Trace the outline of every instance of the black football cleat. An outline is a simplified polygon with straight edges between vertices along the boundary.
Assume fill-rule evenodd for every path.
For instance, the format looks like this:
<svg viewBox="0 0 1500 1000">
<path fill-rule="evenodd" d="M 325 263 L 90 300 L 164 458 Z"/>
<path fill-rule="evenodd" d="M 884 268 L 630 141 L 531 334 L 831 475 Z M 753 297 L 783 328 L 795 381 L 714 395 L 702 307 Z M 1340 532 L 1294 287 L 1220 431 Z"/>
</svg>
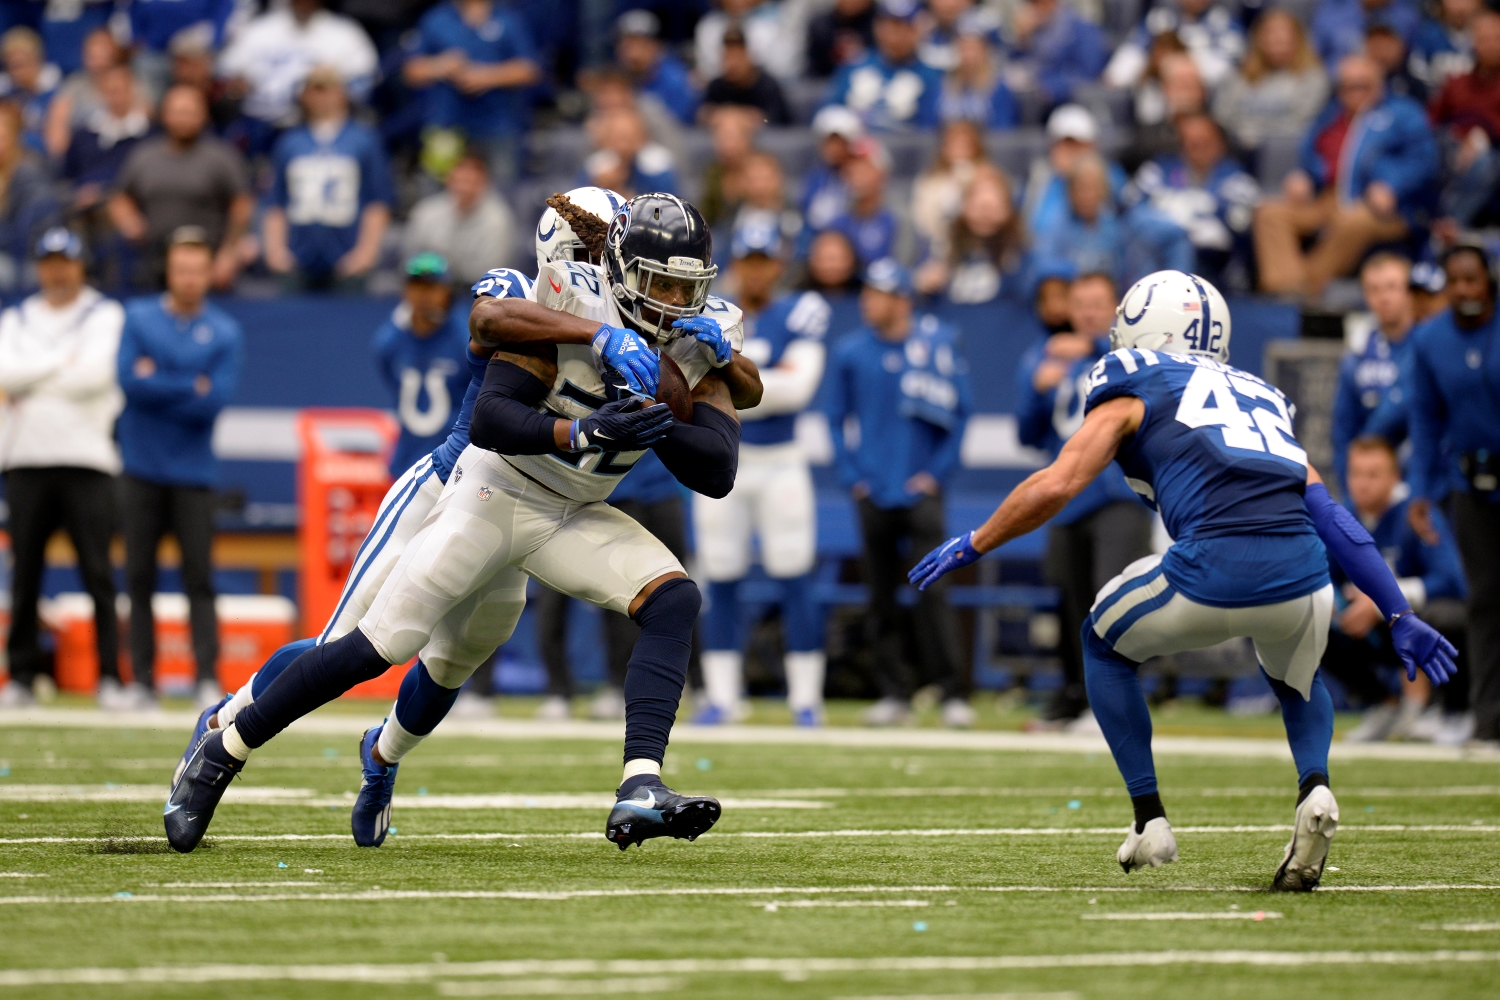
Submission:
<svg viewBox="0 0 1500 1000">
<path fill-rule="evenodd" d="M 218 804 L 233 777 L 243 769 L 244 763 L 229 756 L 223 749 L 222 731 L 214 730 L 200 741 L 173 786 L 164 810 L 164 823 L 168 841 L 173 848 L 182 853 L 189 853 L 198 846 L 205 834 Z M 208 756 L 208 750 L 214 750 L 213 759 Z M 230 761 L 227 766 L 219 761 Z"/>
<path fill-rule="evenodd" d="M 721 807 L 717 800 L 710 797 L 681 795 L 661 784 L 639 786 L 627 798 L 618 800 L 609 815 L 605 835 L 623 851 L 633 844 L 639 844 L 648 839 L 666 836 L 692 841 L 710 829 L 720 817 Z"/>
</svg>

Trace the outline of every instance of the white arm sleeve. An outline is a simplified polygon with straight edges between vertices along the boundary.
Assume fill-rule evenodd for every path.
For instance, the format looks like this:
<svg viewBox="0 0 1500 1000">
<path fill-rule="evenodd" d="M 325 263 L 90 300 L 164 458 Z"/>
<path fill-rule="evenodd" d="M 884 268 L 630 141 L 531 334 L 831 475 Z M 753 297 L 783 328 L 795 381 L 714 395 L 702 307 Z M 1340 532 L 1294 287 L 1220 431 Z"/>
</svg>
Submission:
<svg viewBox="0 0 1500 1000">
<path fill-rule="evenodd" d="M 762 401 L 755 407 L 741 412 L 742 418 L 753 419 L 803 411 L 811 402 L 821 382 L 825 366 L 826 352 L 823 343 L 807 339 L 797 339 L 788 344 L 778 365 L 760 370 L 763 391 Z"/>
</svg>

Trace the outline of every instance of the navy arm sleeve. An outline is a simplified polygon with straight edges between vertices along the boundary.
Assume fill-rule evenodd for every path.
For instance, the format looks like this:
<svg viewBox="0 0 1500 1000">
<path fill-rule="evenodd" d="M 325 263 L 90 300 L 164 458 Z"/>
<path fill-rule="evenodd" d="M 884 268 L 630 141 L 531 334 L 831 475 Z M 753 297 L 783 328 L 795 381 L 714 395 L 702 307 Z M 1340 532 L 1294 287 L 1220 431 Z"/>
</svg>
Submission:
<svg viewBox="0 0 1500 1000">
<path fill-rule="evenodd" d="M 548 386 L 525 369 L 504 360 L 491 360 L 488 365 L 483 385 L 475 403 L 469 431 L 470 442 L 477 446 L 503 454 L 545 454 L 556 450 L 553 427 L 557 418 L 537 412 L 533 407 L 547 397 Z"/>
<path fill-rule="evenodd" d="M 733 489 L 737 468 L 740 427 L 735 419 L 712 406 L 701 404 L 694 406 L 691 424 L 675 419 L 665 438 L 652 447 L 663 464 L 681 484 L 693 491 L 716 499 L 726 496 Z"/>
</svg>

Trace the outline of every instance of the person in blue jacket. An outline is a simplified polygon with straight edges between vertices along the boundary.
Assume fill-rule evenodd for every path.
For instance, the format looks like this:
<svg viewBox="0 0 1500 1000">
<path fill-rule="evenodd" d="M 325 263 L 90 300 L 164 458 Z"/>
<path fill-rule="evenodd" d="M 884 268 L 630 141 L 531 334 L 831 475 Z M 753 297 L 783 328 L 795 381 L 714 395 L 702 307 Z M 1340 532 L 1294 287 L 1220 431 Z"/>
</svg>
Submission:
<svg viewBox="0 0 1500 1000">
<path fill-rule="evenodd" d="M 1408 492 L 1402 487 L 1400 465 L 1392 445 L 1383 437 L 1366 436 L 1355 439 L 1348 454 L 1348 496 L 1344 504 L 1367 527 L 1410 605 L 1460 649 L 1459 670 L 1464 670 L 1463 613 L 1461 604 L 1467 593 L 1462 564 L 1452 531 L 1439 513 L 1432 516 L 1433 541 L 1424 540 L 1408 520 Z M 1464 714 L 1468 693 L 1464 678 L 1443 687 L 1443 699 L 1425 734 L 1419 733 L 1430 690 L 1425 678 L 1403 682 L 1399 700 L 1384 675 L 1398 674 L 1401 663 L 1374 602 L 1351 583 L 1336 561 L 1329 562 L 1338 601 L 1323 666 L 1368 708 L 1363 721 L 1345 737 L 1358 743 L 1422 736 L 1444 743 L 1463 742 L 1473 724 Z"/>
<path fill-rule="evenodd" d="M 1416 33 L 1422 18 L 1421 5 L 1413 0 L 1321 0 L 1312 16 L 1311 27 L 1312 40 L 1323 65 L 1332 67 L 1345 57 L 1363 51 L 1367 28 L 1377 25 L 1389 27 L 1409 45 Z"/>
<path fill-rule="evenodd" d="M 397 476 L 440 443 L 454 426 L 469 379 L 464 353 L 470 340 L 466 309 L 451 309 L 453 294 L 447 261 L 437 253 L 423 252 L 406 261 L 403 300 L 375 333 L 372 345 L 379 374 L 392 393 L 401 432 L 389 465 L 393 476 Z"/>
<path fill-rule="evenodd" d="M 1319 296 L 1330 281 L 1350 274 L 1372 246 L 1404 240 L 1424 225 L 1436 201 L 1440 168 L 1438 146 L 1424 107 L 1409 98 L 1386 93 L 1382 72 L 1367 55 L 1350 55 L 1338 64 L 1336 96 L 1302 138 L 1300 166 L 1283 180 L 1283 197 L 1264 201 L 1255 212 L 1254 239 L 1262 292 Z M 1304 253 L 1301 242 L 1309 236 L 1318 236 L 1312 249 Z"/>
<path fill-rule="evenodd" d="M 1426 17 L 1408 39 L 1409 44 L 1408 71 L 1435 94 L 1449 78 L 1467 73 L 1474 68 L 1474 51 L 1473 28 L 1475 16 L 1487 6 L 1480 0 L 1441 0 L 1435 17 Z"/>
<path fill-rule="evenodd" d="M 994 50 L 994 26 L 989 12 L 970 10 L 957 20 L 953 49 L 957 60 L 944 82 L 939 108 L 940 119 L 945 123 L 957 120 L 971 121 L 983 127 L 1000 130 L 1014 129 L 1020 122 L 1020 104 L 1002 77 Z"/>
<path fill-rule="evenodd" d="M 1044 570 L 1048 581 L 1062 592 L 1058 610 L 1060 629 L 1058 648 L 1064 682 L 1043 712 L 1043 722 L 1061 726 L 1079 717 L 1088 707 L 1083 670 L 1082 627 L 1098 591 L 1133 561 L 1151 554 L 1152 515 L 1126 483 L 1118 465 L 1113 464 L 1049 522 Z M 1110 350 L 1109 330 L 1114 320 L 1117 291 L 1112 276 L 1096 272 L 1077 276 L 1068 292 L 1071 332 L 1054 333 L 1042 339 L 1023 355 L 1017 371 L 1017 432 L 1021 444 L 1044 449 L 1055 460 L 1066 442 L 1082 424 L 1092 368 Z"/>
<path fill-rule="evenodd" d="M 892 726 L 910 718 L 910 698 L 916 686 L 903 661 L 902 619 L 896 592 L 913 557 L 945 538 L 943 484 L 957 468 L 964 429 L 972 406 L 967 366 L 959 351 L 957 330 L 930 315 L 914 316 L 910 275 L 893 259 L 883 258 L 868 266 L 860 303 L 865 325 L 840 339 L 834 348 L 825 383 L 825 408 L 834 447 L 837 475 L 857 504 L 864 542 L 864 555 L 870 590 L 870 631 L 881 699 L 865 717 L 868 724 Z M 971 724 L 974 715 L 966 700 L 956 624 L 943 589 L 924 591 L 912 617 L 924 681 L 942 686 L 945 722 L 956 727 Z M 850 416 L 859 422 L 858 441 L 847 438 L 844 424 Z"/>
<path fill-rule="evenodd" d="M 1438 537 L 1434 505 L 1449 497 L 1468 587 L 1467 632 L 1475 740 L 1500 743 L 1500 322 L 1496 316 L 1496 281 L 1490 256 L 1481 248 L 1464 244 L 1449 250 L 1443 261 L 1451 308 L 1424 323 L 1411 335 L 1409 427 L 1413 451 L 1408 472 L 1413 498 L 1408 506 L 1411 523 L 1426 541 Z"/>
<path fill-rule="evenodd" d="M 1399 448 L 1407 437 L 1407 391 L 1399 378 L 1411 345 L 1410 333 L 1414 325 L 1414 305 L 1410 288 L 1411 264 L 1405 258 L 1390 252 L 1370 256 L 1361 269 L 1361 284 L 1365 302 L 1376 322 L 1361 352 L 1348 352 L 1341 361 L 1331 426 L 1335 473 L 1340 485 L 1344 486 L 1349 446 L 1356 438 L 1374 435 Z"/>
<path fill-rule="evenodd" d="M 621 14 L 616 23 L 616 57 L 620 68 L 628 75 L 639 93 L 652 95 L 685 125 L 691 125 L 695 120 L 701 99 L 701 90 L 694 84 L 687 66 L 661 41 L 661 22 L 650 10 L 634 9 Z"/>
<path fill-rule="evenodd" d="M 862 59 L 839 68 L 829 84 L 823 104 L 847 106 L 860 115 L 868 127 L 875 130 L 932 129 L 939 123 L 939 106 L 943 83 L 941 71 L 921 61 L 917 54 L 921 30 L 916 22 L 923 9 L 917 0 L 879 0 L 875 22 L 875 49 Z"/>
<path fill-rule="evenodd" d="M 1074 99 L 1077 89 L 1096 81 L 1105 67 L 1108 56 L 1104 36 L 1099 28 L 1085 20 L 1065 0 L 1027 0 L 1019 6 L 1011 23 L 1010 64 L 1024 74 L 1051 107 Z"/>
<path fill-rule="evenodd" d="M 126 401 L 116 427 L 123 465 L 121 491 L 127 589 L 130 596 L 130 649 L 135 682 L 151 695 L 156 648 L 152 599 L 157 583 L 157 547 L 169 531 L 180 543 L 182 583 L 187 595 L 200 701 L 208 705 L 222 696 L 217 680 L 218 635 L 211 562 L 216 468 L 211 439 L 217 416 L 234 394 L 242 363 L 242 332 L 237 320 L 205 299 L 210 286 L 213 250 L 203 229 L 184 225 L 170 236 L 166 260 L 167 293 L 129 301 L 118 356 L 118 379 Z"/>
</svg>

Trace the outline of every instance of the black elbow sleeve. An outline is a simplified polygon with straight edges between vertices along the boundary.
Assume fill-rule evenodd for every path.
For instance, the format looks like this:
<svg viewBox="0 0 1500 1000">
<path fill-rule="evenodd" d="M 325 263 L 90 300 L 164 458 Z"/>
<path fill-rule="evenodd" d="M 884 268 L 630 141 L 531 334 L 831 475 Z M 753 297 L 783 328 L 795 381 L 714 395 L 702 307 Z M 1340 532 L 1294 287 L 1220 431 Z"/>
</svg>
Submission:
<svg viewBox="0 0 1500 1000">
<path fill-rule="evenodd" d="M 701 404 L 694 407 L 692 423 L 675 422 L 665 438 L 652 448 L 676 480 L 693 491 L 715 499 L 724 497 L 732 490 L 736 474 L 741 427 L 736 419 L 709 405 Z"/>
<path fill-rule="evenodd" d="M 525 369 L 504 360 L 492 360 L 487 367 L 485 378 L 473 411 L 470 428 L 470 441 L 476 446 L 502 454 L 544 454 L 555 450 L 553 429 L 556 418 L 538 412 L 533 408 L 547 397 L 549 387 Z"/>
</svg>

